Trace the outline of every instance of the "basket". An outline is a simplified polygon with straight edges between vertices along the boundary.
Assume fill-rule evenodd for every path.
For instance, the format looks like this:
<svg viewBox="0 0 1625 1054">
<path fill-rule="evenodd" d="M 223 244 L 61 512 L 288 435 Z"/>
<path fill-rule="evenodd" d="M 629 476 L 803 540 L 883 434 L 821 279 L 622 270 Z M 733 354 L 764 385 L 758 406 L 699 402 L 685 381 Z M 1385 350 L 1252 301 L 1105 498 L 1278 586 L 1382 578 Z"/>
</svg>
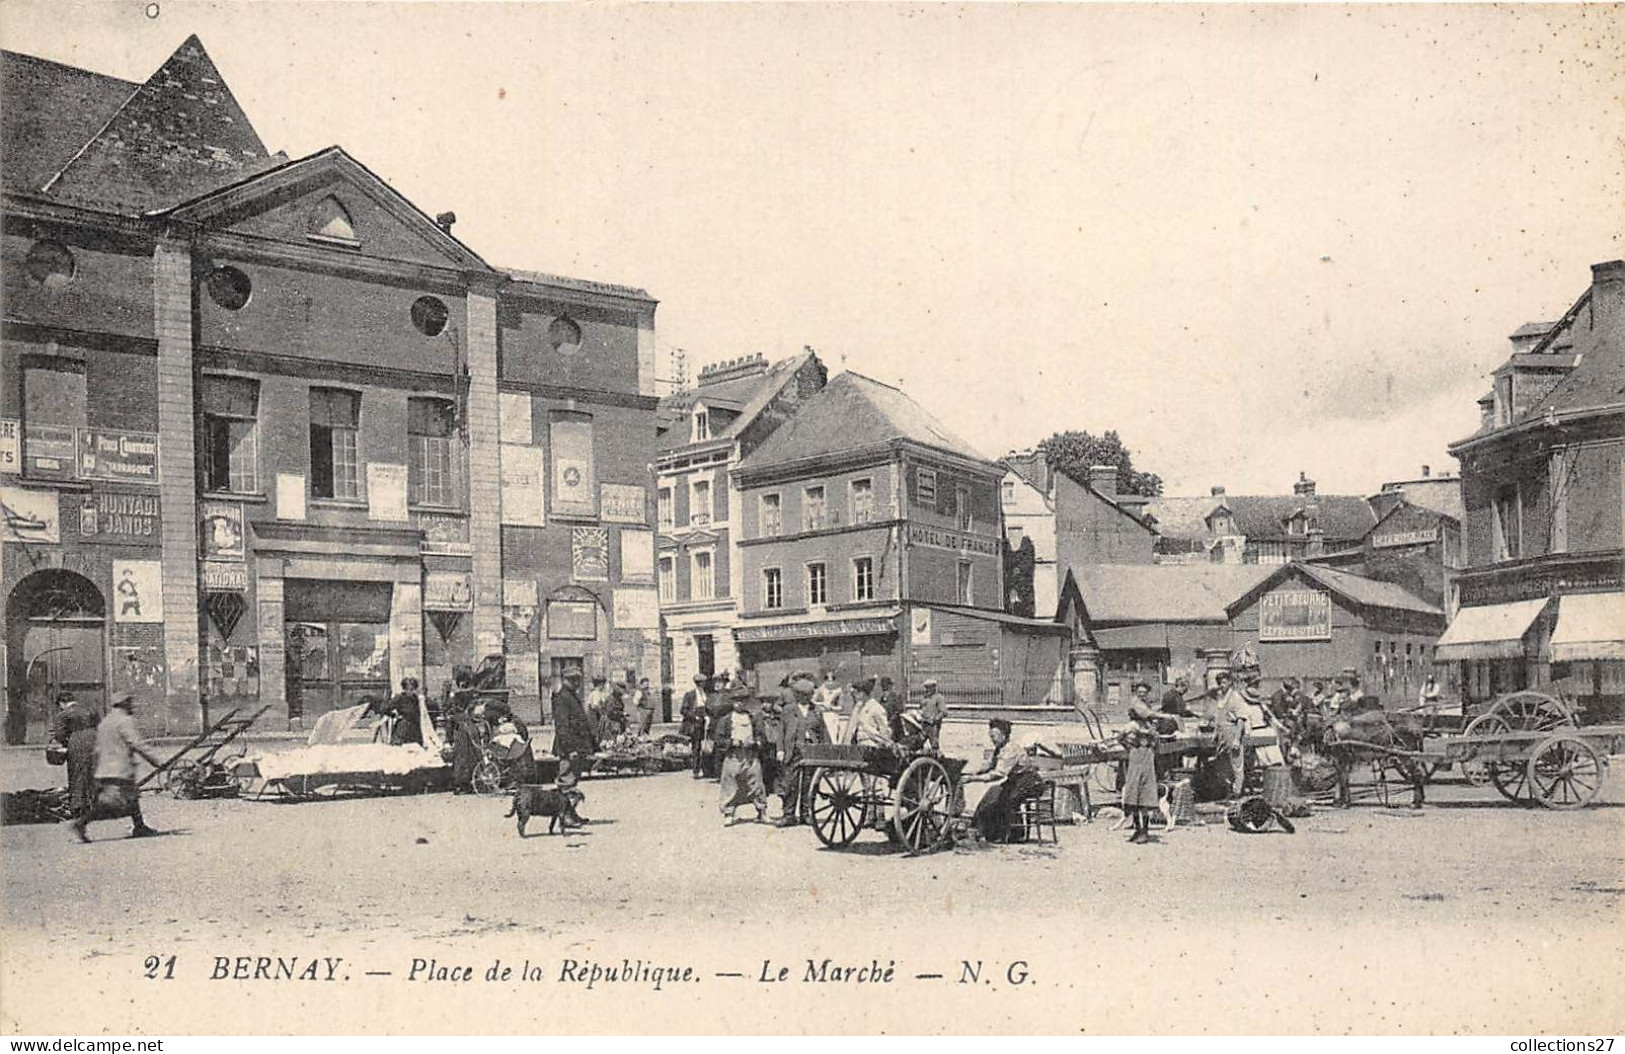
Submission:
<svg viewBox="0 0 1625 1054">
<path fill-rule="evenodd" d="M 1197 822 L 1194 788 L 1190 779 L 1180 779 L 1170 786 L 1169 803 L 1171 814 L 1175 825 L 1191 825 Z"/>
</svg>

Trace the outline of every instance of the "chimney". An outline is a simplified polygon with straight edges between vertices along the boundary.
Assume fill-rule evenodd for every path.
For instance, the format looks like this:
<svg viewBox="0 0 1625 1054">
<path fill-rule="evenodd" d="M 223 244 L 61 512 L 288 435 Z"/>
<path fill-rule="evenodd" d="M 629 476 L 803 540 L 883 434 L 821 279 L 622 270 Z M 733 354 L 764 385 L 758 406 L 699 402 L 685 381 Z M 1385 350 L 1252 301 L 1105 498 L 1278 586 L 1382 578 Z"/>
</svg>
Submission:
<svg viewBox="0 0 1625 1054">
<path fill-rule="evenodd" d="M 1091 488 L 1103 496 L 1115 501 L 1117 496 L 1118 468 L 1114 465 L 1092 465 L 1089 470 L 1089 482 Z"/>
<path fill-rule="evenodd" d="M 1308 478 L 1305 472 L 1300 471 L 1299 479 L 1294 485 L 1294 494 L 1300 496 L 1314 496 L 1316 492 L 1316 483 Z"/>
<path fill-rule="evenodd" d="M 444 232 L 449 235 L 453 226 L 457 221 L 457 217 L 455 211 L 448 211 L 435 215 L 434 220 L 435 224 Z"/>
<path fill-rule="evenodd" d="M 1226 493 L 1226 488 L 1221 485 L 1216 485 L 1211 487 L 1210 492 L 1212 497 L 1223 497 Z"/>
<path fill-rule="evenodd" d="M 1625 260 L 1614 260 L 1592 265 L 1591 311 L 1593 330 L 1620 323 L 1625 314 Z"/>
<path fill-rule="evenodd" d="M 1421 474 L 1422 478 L 1429 478 L 1431 474 L 1429 465 L 1425 464 L 1421 466 Z"/>
</svg>

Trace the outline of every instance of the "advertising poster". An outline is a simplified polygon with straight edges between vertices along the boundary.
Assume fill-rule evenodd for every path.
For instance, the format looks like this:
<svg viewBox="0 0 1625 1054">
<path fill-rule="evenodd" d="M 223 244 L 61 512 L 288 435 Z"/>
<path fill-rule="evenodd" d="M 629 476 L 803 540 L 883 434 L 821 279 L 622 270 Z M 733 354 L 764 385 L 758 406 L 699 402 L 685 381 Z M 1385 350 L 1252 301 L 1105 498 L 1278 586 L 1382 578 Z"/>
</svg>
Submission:
<svg viewBox="0 0 1625 1054">
<path fill-rule="evenodd" d="M 608 529 L 600 527 L 579 527 L 572 530 L 572 577 L 578 581 L 608 582 L 609 572 L 608 545 Z"/>
<path fill-rule="evenodd" d="M 0 419 L 0 473 L 16 474 L 21 472 L 21 426 L 18 420 Z"/>
<path fill-rule="evenodd" d="M 302 521 L 306 518 L 305 501 L 306 492 L 304 475 L 278 473 L 276 477 L 276 517 L 281 520 Z"/>
<path fill-rule="evenodd" d="M 472 609 L 473 594 L 471 576 L 468 572 L 437 572 L 427 572 L 424 579 L 422 608 L 426 611 L 452 611 L 465 612 Z"/>
<path fill-rule="evenodd" d="M 597 636 L 597 617 L 598 605 L 592 600 L 550 600 L 547 605 L 547 637 L 556 640 L 595 640 Z"/>
<path fill-rule="evenodd" d="M 109 480 L 153 484 L 159 483 L 159 440 L 157 434 L 85 428 L 78 430 L 78 474 L 80 478 L 90 480 Z"/>
<path fill-rule="evenodd" d="M 535 579 L 504 579 L 502 596 L 504 651 L 512 653 L 520 653 L 534 650 L 539 639 L 539 620 L 537 583 Z"/>
<path fill-rule="evenodd" d="M 34 478 L 57 479 L 75 479 L 77 448 L 76 434 L 74 428 L 35 423 L 24 427 L 24 453 L 27 475 Z"/>
<path fill-rule="evenodd" d="M 500 451 L 501 495 L 501 521 L 504 525 L 540 527 L 545 525 L 544 506 L 543 451 L 537 447 L 503 444 Z"/>
<path fill-rule="evenodd" d="M 654 560 L 655 538 L 654 531 L 624 530 L 619 531 L 621 580 L 628 582 L 652 581 L 654 574 Z"/>
<path fill-rule="evenodd" d="M 367 465 L 367 478 L 369 517 L 373 520 L 387 522 L 406 522 L 408 518 L 408 474 L 406 465 L 372 462 Z"/>
<path fill-rule="evenodd" d="M 659 625 L 658 597 L 655 590 L 639 588 L 620 588 L 613 591 L 614 626 L 618 629 L 656 629 Z"/>
<path fill-rule="evenodd" d="M 640 486 L 604 483 L 600 489 L 600 517 L 605 523 L 646 524 L 646 489 Z"/>
<path fill-rule="evenodd" d="M 471 555 L 472 551 L 467 517 L 427 514 L 419 514 L 418 525 L 423 536 L 422 553 L 433 555 Z"/>
<path fill-rule="evenodd" d="M 210 561 L 241 561 L 245 559 L 246 545 L 243 505 L 237 503 L 214 501 L 200 502 L 201 541 L 201 558 Z"/>
<path fill-rule="evenodd" d="M 551 426 L 553 510 L 558 515 L 591 516 L 596 514 L 592 425 L 587 421 L 554 421 Z"/>
<path fill-rule="evenodd" d="M 1262 598 L 1259 607 L 1259 641 L 1266 642 L 1329 640 L 1331 636 L 1331 609 L 1330 594 L 1320 591 L 1303 590 L 1271 593 Z"/>
<path fill-rule="evenodd" d="M 499 440 L 504 444 L 530 445 L 533 441 L 532 406 L 530 394 L 521 392 L 499 392 Z"/>
<path fill-rule="evenodd" d="M 56 544 L 60 542 L 60 512 L 57 492 L 13 487 L 0 487 L 0 542 Z"/>
<path fill-rule="evenodd" d="M 114 560 L 112 564 L 113 589 L 112 604 L 114 621 L 134 623 L 159 623 L 163 622 L 162 563 L 157 560 Z"/>
<path fill-rule="evenodd" d="M 161 512 L 159 496 L 153 492 L 102 492 L 82 495 L 80 502 L 79 530 L 81 537 L 117 543 L 160 545 Z"/>
</svg>

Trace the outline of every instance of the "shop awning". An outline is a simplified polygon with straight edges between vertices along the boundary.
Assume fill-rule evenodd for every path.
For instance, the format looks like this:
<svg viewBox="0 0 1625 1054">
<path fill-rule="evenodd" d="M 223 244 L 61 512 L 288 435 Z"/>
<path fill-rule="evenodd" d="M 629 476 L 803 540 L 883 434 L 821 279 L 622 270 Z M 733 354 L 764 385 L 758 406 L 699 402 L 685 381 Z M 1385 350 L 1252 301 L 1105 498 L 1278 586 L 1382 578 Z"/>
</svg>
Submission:
<svg viewBox="0 0 1625 1054">
<path fill-rule="evenodd" d="M 733 631 L 736 642 L 753 643 L 776 640 L 892 634 L 897 632 L 898 609 L 892 608 L 849 614 L 809 614 L 770 620 L 751 620 L 736 626 Z"/>
<path fill-rule="evenodd" d="M 1472 659 L 1517 658 L 1524 655 L 1522 638 L 1548 603 L 1548 597 L 1500 604 L 1462 608 L 1436 645 L 1436 659 L 1450 661 Z"/>
<path fill-rule="evenodd" d="M 1625 593 L 1596 593 L 1563 596 L 1559 602 L 1558 621 L 1550 642 L 1551 661 L 1558 662 L 1625 659 Z"/>
</svg>

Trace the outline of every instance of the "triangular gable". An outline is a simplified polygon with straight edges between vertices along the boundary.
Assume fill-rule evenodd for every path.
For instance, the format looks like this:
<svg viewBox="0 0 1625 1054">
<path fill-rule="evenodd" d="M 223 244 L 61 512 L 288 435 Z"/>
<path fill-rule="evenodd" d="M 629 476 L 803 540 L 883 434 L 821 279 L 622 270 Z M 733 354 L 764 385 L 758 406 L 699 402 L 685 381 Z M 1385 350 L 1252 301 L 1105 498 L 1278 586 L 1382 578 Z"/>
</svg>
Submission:
<svg viewBox="0 0 1625 1054">
<path fill-rule="evenodd" d="M 166 213 L 174 219 L 197 223 L 209 229 L 296 244 L 336 244 L 357 250 L 361 255 L 433 265 L 491 270 L 484 260 L 339 146 L 334 146 L 186 202 Z M 335 225 L 333 201 L 342 209 L 342 221 Z M 345 223 L 353 230 L 353 239 L 342 236 Z"/>
<path fill-rule="evenodd" d="M 47 194 L 133 214 L 166 207 L 236 181 L 276 163 L 195 34 L 187 39 L 42 188 Z"/>
<path fill-rule="evenodd" d="M 1290 561 L 1279 566 L 1240 595 L 1233 599 L 1225 601 L 1226 611 L 1233 617 L 1236 612 L 1245 607 L 1286 579 L 1302 572 L 1304 577 L 1314 584 L 1340 597 L 1345 601 L 1349 599 L 1343 592 L 1311 572 L 1309 566 L 1298 561 Z"/>
<path fill-rule="evenodd" d="M 1367 533 L 1367 538 L 1384 533 L 1389 533 L 1407 528 L 1422 529 L 1428 526 L 1435 526 L 1440 520 L 1450 520 L 1454 523 L 1454 517 L 1431 508 L 1413 503 L 1406 499 L 1401 499 L 1389 508 L 1377 521 Z"/>
<path fill-rule="evenodd" d="M 1054 621 L 1074 630 L 1074 642 L 1082 640 L 1094 645 L 1095 641 L 1090 625 L 1090 616 L 1085 602 L 1072 570 L 1068 569 L 1062 585 L 1060 597 Z M 1082 631 L 1080 637 L 1077 631 Z"/>
</svg>

